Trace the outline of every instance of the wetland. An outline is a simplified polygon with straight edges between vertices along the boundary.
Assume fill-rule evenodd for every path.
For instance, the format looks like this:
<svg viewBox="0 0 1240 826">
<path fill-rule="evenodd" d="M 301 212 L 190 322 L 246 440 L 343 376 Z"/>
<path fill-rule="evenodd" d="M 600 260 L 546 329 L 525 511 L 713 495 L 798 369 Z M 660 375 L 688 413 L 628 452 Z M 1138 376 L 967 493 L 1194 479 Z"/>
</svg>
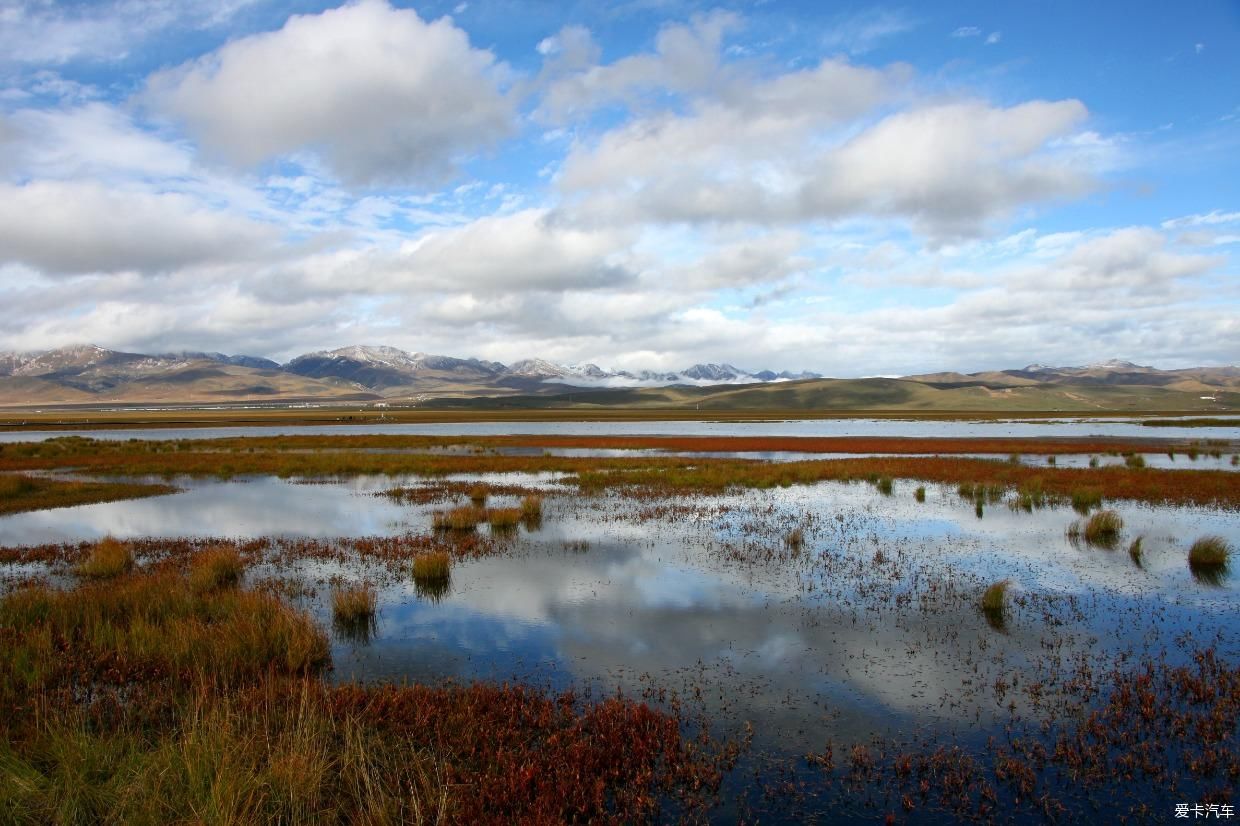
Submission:
<svg viewBox="0 0 1240 826">
<path fill-rule="evenodd" d="M 1232 568 L 1240 539 L 1240 480 L 1228 431 L 945 433 L 907 432 L 727 433 L 678 426 L 600 433 L 550 427 L 524 433 L 339 431 L 194 437 L 159 432 L 101 439 L 60 435 L 0 445 L 0 478 L 52 484 L 150 486 L 145 497 L 30 508 L 0 516 L 1 699 L 16 710 L 4 723 L 0 813 L 32 812 L 27 822 L 91 822 L 108 810 L 153 823 L 176 808 L 226 817 L 336 821 L 368 812 L 374 821 L 1055 822 L 1103 818 L 1166 821 L 1179 803 L 1229 805 L 1240 774 L 1240 597 Z M 1194 563 L 1196 546 L 1213 548 L 1214 564 Z"/>
</svg>

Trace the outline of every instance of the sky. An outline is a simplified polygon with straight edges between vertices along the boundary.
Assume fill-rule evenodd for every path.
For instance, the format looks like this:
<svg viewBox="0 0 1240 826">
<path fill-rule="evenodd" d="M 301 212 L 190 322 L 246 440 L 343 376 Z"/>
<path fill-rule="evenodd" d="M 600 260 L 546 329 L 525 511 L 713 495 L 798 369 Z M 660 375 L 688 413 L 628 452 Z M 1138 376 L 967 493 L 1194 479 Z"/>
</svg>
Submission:
<svg viewBox="0 0 1240 826">
<path fill-rule="evenodd" d="M 1085 364 L 1120 358 L 1164 368 L 1240 363 L 1240 3 L 1235 0 L 891 4 L 720 0 L 472 0 L 332 3 L 267 0 L 0 0 L 0 350 L 32 351 L 85 343 L 138 352 L 205 350 L 287 358 L 358 343 L 509 362 L 530 357 L 624 369 L 679 369 L 697 362 L 729 362 L 745 369 L 810 370 L 841 377 Z"/>
</svg>

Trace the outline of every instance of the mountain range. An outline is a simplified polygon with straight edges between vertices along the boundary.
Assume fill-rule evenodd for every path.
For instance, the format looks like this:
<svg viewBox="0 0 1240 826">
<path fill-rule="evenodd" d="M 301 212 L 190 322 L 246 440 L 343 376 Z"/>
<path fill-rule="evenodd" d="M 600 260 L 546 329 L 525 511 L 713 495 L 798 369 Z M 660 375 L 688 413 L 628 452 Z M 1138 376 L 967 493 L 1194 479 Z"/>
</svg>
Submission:
<svg viewBox="0 0 1240 826">
<path fill-rule="evenodd" d="M 261 357 L 205 352 L 147 354 L 113 351 L 90 344 L 34 353 L 0 352 L 0 404 L 183 402 L 262 400 L 301 400 L 370 401 L 383 399 L 419 401 L 438 396 L 493 396 L 565 393 L 575 387 L 590 388 L 732 385 L 820 378 L 815 373 L 763 370 L 752 373 L 727 364 L 697 364 L 680 371 L 611 371 L 593 364 L 563 365 L 540 359 L 527 359 L 508 365 L 498 362 L 406 351 L 386 346 L 355 346 L 303 354 L 283 364 Z"/>
<path fill-rule="evenodd" d="M 1240 408 L 1240 368 L 1233 366 L 1163 370 L 1119 360 L 1076 367 L 1056 367 L 1034 364 L 1018 369 L 972 373 L 942 372 L 897 378 L 829 379 L 810 372 L 747 371 L 728 364 L 697 364 L 680 371 L 612 371 L 593 364 L 566 365 L 535 358 L 511 363 L 408 352 L 389 346 L 353 346 L 301 355 L 283 364 L 262 357 L 204 352 L 149 354 L 122 352 L 86 345 L 34 353 L 0 353 L 0 406 L 69 405 L 256 403 L 426 404 L 483 407 L 501 402 L 506 406 L 542 407 L 571 405 L 777 409 L 1042 410 L 1212 410 Z"/>
</svg>

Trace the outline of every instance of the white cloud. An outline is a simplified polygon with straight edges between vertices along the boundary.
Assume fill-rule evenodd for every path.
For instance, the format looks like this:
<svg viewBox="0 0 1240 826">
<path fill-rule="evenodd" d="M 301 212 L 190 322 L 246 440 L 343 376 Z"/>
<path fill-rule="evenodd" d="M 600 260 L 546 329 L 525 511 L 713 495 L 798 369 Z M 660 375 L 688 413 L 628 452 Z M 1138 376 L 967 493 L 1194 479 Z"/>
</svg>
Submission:
<svg viewBox="0 0 1240 826">
<path fill-rule="evenodd" d="M 43 181 L 19 186 L 0 184 L 0 262 L 23 262 L 51 276 L 129 270 L 156 272 L 198 263 L 237 260 L 254 254 L 276 239 L 274 229 L 225 213 L 206 209 L 188 196 L 112 190 L 98 184 Z"/>
<path fill-rule="evenodd" d="M 291 17 L 279 31 L 243 37 L 190 64 L 151 76 L 145 97 L 149 105 L 183 123 L 208 152 L 245 167 L 305 150 L 321 155 L 335 175 L 352 184 L 396 182 L 426 183 L 443 181 L 469 153 L 489 147 L 512 131 L 512 105 L 498 87 L 499 68 L 490 52 L 471 48 L 467 35 L 447 18 L 425 23 L 413 10 L 395 10 L 383 0 L 365 0 L 320 14 Z"/>
<path fill-rule="evenodd" d="M 22 0 L 3 0 L 0 4 L 0 62 L 62 64 L 75 60 L 112 61 L 127 58 L 132 50 L 156 34 L 169 29 L 206 29 L 225 23 L 254 0 L 108 0 L 86 3 L 26 2 Z"/>
<path fill-rule="evenodd" d="M 982 30 L 978 27 L 974 26 L 960 26 L 951 33 L 952 38 L 969 38 L 979 36 L 982 34 Z"/>
<path fill-rule="evenodd" d="M 838 16 L 826 23 L 822 43 L 824 47 L 830 50 L 842 49 L 853 55 L 859 55 L 873 50 L 881 41 L 911 30 L 916 26 L 915 21 L 904 12 L 880 9 L 871 9 L 847 15 Z"/>
<path fill-rule="evenodd" d="M 988 35 L 985 41 L 986 45 L 996 45 L 1002 40 L 1002 33 L 999 31 L 994 31 Z"/>
<path fill-rule="evenodd" d="M 1240 212 L 1223 212 L 1216 209 L 1208 213 L 1189 215 L 1163 221 L 1160 226 L 1164 229 L 1179 229 L 1193 227 L 1208 227 L 1240 223 Z"/>
</svg>

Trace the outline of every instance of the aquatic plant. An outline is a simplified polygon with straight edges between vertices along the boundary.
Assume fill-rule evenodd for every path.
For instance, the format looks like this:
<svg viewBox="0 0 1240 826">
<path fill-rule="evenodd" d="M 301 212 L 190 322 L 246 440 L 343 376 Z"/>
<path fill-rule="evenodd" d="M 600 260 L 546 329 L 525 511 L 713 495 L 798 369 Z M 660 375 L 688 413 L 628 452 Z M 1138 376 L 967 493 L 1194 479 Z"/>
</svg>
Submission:
<svg viewBox="0 0 1240 826">
<path fill-rule="evenodd" d="M 336 588 L 332 593 L 332 600 L 333 616 L 336 621 L 344 623 L 354 623 L 374 616 L 376 609 L 376 595 L 374 589 L 366 584 Z"/>
<path fill-rule="evenodd" d="M 1007 602 L 1007 592 L 1011 585 L 1011 581 L 1005 579 L 991 584 L 983 592 L 979 602 L 979 606 L 988 623 L 997 629 L 1001 629 L 1006 625 Z"/>
<path fill-rule="evenodd" d="M 437 511 L 433 513 L 432 520 L 433 527 L 437 530 L 466 531 L 472 531 L 479 524 L 487 519 L 487 510 L 472 504 L 451 509 L 447 511 Z"/>
<path fill-rule="evenodd" d="M 926 502 L 926 490 L 924 486 L 918 486 L 914 492 L 914 497 L 917 502 Z"/>
<path fill-rule="evenodd" d="M 412 566 L 412 576 L 416 583 L 425 584 L 433 584 L 447 581 L 450 577 L 451 559 L 447 551 L 435 551 L 421 554 L 414 558 Z"/>
<path fill-rule="evenodd" d="M 470 501 L 476 506 L 480 506 L 484 505 L 490 493 L 488 485 L 481 483 L 471 488 L 469 495 Z"/>
<path fill-rule="evenodd" d="M 244 570 L 244 562 L 235 547 L 225 546 L 213 546 L 202 551 L 191 559 L 189 581 L 192 589 L 196 592 L 203 592 L 237 585 Z"/>
<path fill-rule="evenodd" d="M 1138 535 L 1130 544 L 1128 551 L 1129 556 L 1132 561 L 1138 568 L 1142 568 L 1144 564 L 1143 549 L 1143 537 Z"/>
<path fill-rule="evenodd" d="M 1188 554 L 1188 559 L 1190 566 L 1201 569 L 1210 568 L 1223 568 L 1228 565 L 1231 553 L 1231 549 L 1228 543 L 1221 536 L 1211 535 L 1198 538 L 1190 547 Z"/>
<path fill-rule="evenodd" d="M 1082 533 L 1084 540 L 1090 544 L 1105 546 L 1114 545 L 1123 526 L 1123 520 L 1117 512 L 1109 510 L 1096 512 L 1086 520 Z"/>
<path fill-rule="evenodd" d="M 487 510 L 487 520 L 492 529 L 498 531 L 512 531 L 524 519 L 524 511 L 519 507 L 511 508 L 492 508 Z"/>
<path fill-rule="evenodd" d="M 891 495 L 893 490 L 893 481 L 891 477 L 887 476 L 881 476 L 875 483 L 877 490 L 884 495 Z"/>
<path fill-rule="evenodd" d="M 1125 455 L 1125 464 L 1128 468 L 1135 469 L 1146 468 L 1146 461 L 1143 455 L 1139 453 L 1129 453 Z"/>
<path fill-rule="evenodd" d="M 520 508 L 523 520 L 538 520 L 542 518 L 543 501 L 542 497 L 537 495 L 525 495 L 520 502 Z"/>
<path fill-rule="evenodd" d="M 785 545 L 795 553 L 800 551 L 804 544 L 804 531 L 802 527 L 797 527 L 788 532 L 785 538 Z"/>
<path fill-rule="evenodd" d="M 134 557 L 129 546 L 109 536 L 96 543 L 91 549 L 86 559 L 76 567 L 76 572 L 82 576 L 92 578 L 111 578 L 128 572 L 134 567 Z"/>
</svg>

